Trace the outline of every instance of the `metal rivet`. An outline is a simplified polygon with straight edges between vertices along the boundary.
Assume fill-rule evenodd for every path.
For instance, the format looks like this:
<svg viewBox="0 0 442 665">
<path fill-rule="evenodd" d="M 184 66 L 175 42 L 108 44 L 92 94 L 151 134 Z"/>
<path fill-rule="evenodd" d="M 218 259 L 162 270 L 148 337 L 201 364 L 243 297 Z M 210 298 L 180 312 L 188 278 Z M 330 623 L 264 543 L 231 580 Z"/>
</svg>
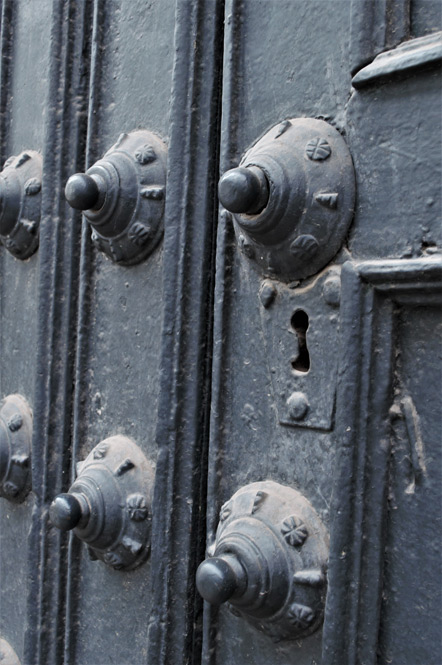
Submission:
<svg viewBox="0 0 442 665">
<path fill-rule="evenodd" d="M 23 419 L 21 415 L 17 413 L 18 414 L 15 414 L 9 419 L 8 424 L 10 431 L 14 432 L 20 429 L 23 423 Z"/>
<path fill-rule="evenodd" d="M 323 293 L 325 301 L 330 305 L 334 307 L 339 306 L 340 302 L 340 288 L 341 290 L 340 278 L 337 276 L 332 276 L 327 279 L 324 283 L 323 288 Z"/>
<path fill-rule="evenodd" d="M 293 392 L 287 400 L 287 404 L 289 411 L 290 417 L 294 420 L 303 420 L 307 413 L 309 408 L 309 404 L 307 398 L 304 393 L 300 392 Z"/>
<path fill-rule="evenodd" d="M 41 182 L 36 178 L 30 178 L 25 184 L 24 188 L 25 190 L 25 194 L 31 196 L 37 194 L 41 189 Z"/>
<path fill-rule="evenodd" d="M 262 283 L 259 293 L 259 295 L 262 305 L 267 309 L 273 302 L 277 294 L 276 286 L 269 280 L 267 280 Z"/>
</svg>

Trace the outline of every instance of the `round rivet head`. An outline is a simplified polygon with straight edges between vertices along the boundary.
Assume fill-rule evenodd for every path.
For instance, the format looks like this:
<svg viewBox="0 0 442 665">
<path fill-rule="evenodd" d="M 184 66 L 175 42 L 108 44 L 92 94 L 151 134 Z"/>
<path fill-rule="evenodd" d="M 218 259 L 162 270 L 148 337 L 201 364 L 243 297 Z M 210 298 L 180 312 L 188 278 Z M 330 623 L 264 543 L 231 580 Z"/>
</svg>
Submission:
<svg viewBox="0 0 442 665">
<path fill-rule="evenodd" d="M 293 392 L 287 400 L 287 404 L 289 412 L 290 417 L 294 420 L 302 420 L 306 415 L 308 411 L 309 407 L 307 398 L 304 393 L 300 392 Z"/>
<path fill-rule="evenodd" d="M 338 307 L 340 303 L 340 280 L 338 276 L 334 276 L 329 278 L 324 282 L 323 289 L 323 293 L 325 301 L 330 305 L 334 307 Z"/>
<path fill-rule="evenodd" d="M 220 605 L 230 599 L 244 583 L 245 572 L 241 565 L 234 560 L 233 556 L 227 557 L 216 557 L 206 560 L 199 566 L 196 577 L 196 583 L 199 592 L 204 599 L 211 604 L 216 605 Z"/>
<path fill-rule="evenodd" d="M 70 177 L 65 188 L 65 197 L 71 207 L 78 210 L 90 210 L 98 203 L 100 196 L 100 192 L 97 183 L 94 178 L 86 174 L 78 173 Z"/>
<path fill-rule="evenodd" d="M 252 214 L 261 210 L 265 207 L 269 195 L 267 181 L 262 171 L 258 168 L 244 167 L 239 167 L 228 171 L 222 176 L 219 182 L 218 191 L 219 198 L 223 206 L 232 213 Z"/>
<path fill-rule="evenodd" d="M 277 294 L 276 288 L 272 282 L 266 279 L 262 284 L 260 288 L 259 295 L 263 307 L 267 308 L 271 306 L 275 299 Z"/>
<path fill-rule="evenodd" d="M 82 511 L 80 502 L 73 494 L 59 494 L 52 503 L 49 510 L 49 516 L 51 521 L 54 526 L 63 531 L 68 531 L 76 527 L 80 521 L 82 516 Z"/>
</svg>

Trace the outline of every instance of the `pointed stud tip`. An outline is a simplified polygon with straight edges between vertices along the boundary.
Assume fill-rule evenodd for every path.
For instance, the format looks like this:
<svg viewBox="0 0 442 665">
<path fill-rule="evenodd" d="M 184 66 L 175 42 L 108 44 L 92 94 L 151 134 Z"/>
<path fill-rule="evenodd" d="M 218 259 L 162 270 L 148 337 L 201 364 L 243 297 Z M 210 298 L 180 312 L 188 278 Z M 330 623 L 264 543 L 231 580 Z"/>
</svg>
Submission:
<svg viewBox="0 0 442 665">
<path fill-rule="evenodd" d="M 82 516 L 82 511 L 80 501 L 72 494 L 61 494 L 56 497 L 50 506 L 49 513 L 50 520 L 55 527 L 63 531 L 68 531 L 76 527 L 80 521 Z"/>
<path fill-rule="evenodd" d="M 208 602 L 213 605 L 220 605 L 228 600 L 234 595 L 242 585 L 243 581 L 241 578 L 245 573 L 239 563 L 229 561 L 224 557 L 213 557 L 202 562 L 197 570 L 196 583 L 200 595 Z M 240 568 L 240 578 L 238 577 L 238 568 Z"/>
<path fill-rule="evenodd" d="M 86 174 L 78 173 L 70 177 L 65 188 L 65 197 L 70 206 L 75 209 L 84 211 L 94 208 L 100 199 L 100 193 L 98 185 L 94 178 Z"/>
<path fill-rule="evenodd" d="M 256 167 L 239 167 L 228 171 L 221 177 L 218 187 L 218 193 L 221 204 L 229 211 L 233 213 L 246 214 L 254 214 L 260 212 L 268 202 L 269 194 L 267 181 L 263 172 Z"/>
</svg>

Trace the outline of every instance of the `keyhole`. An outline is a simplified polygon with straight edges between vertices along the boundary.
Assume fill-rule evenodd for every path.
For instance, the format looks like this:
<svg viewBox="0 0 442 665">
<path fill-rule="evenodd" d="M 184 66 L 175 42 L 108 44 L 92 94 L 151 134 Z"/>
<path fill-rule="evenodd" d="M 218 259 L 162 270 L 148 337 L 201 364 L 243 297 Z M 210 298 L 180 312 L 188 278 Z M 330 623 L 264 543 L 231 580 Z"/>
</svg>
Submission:
<svg viewBox="0 0 442 665">
<path fill-rule="evenodd" d="M 309 318 L 307 314 L 304 310 L 296 310 L 291 319 L 291 326 L 296 333 L 298 338 L 298 344 L 299 350 L 298 355 L 291 363 L 294 370 L 305 373 L 309 371 L 310 367 L 310 357 L 307 345 L 306 335 L 309 325 Z"/>
</svg>

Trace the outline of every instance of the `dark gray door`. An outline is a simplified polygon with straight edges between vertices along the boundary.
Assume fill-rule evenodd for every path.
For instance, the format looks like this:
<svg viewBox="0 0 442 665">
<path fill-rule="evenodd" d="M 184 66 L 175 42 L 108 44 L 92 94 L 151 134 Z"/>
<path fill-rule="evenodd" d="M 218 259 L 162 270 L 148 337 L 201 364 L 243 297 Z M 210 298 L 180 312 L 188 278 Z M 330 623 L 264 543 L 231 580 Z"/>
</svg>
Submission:
<svg viewBox="0 0 442 665">
<path fill-rule="evenodd" d="M 154 0 L 2 0 L 1 5 L 0 148 L 3 167 L 0 216 L 1 333 L 0 396 L 22 395 L 33 412 L 32 439 L 26 453 L 27 406 L 6 401 L 1 415 L 0 653 L 12 647 L 22 665 L 170 665 L 367 664 L 432 665 L 439 663 L 440 580 L 441 298 L 440 94 L 441 16 L 439 1 L 383 2 L 278 0 Z M 105 193 L 125 191 L 131 225 L 124 240 L 108 241 L 106 226 L 92 225 L 63 198 L 68 177 L 91 167 L 113 146 L 124 153 L 134 131 L 154 134 L 132 150 L 129 181 L 120 174 Z M 48 516 L 52 500 L 69 490 L 84 497 L 74 534 L 55 527 Z M 249 174 L 245 189 L 217 203 L 218 176 L 241 164 Z M 160 140 L 167 146 L 167 186 L 145 174 L 161 151 Z M 164 229 L 153 241 L 144 223 L 161 211 Z M 155 467 L 155 482 L 139 490 L 138 468 Z M 199 563 L 215 565 L 202 574 L 205 604 L 194 584 Z M 88 469 L 101 466 L 112 482 L 104 487 Z M 144 255 L 128 266 L 120 253 L 128 248 Z M 130 207 L 133 197 L 150 212 L 138 218 Z M 93 535 L 90 513 L 104 522 Z M 14 497 L 10 487 L 25 483 Z"/>
<path fill-rule="evenodd" d="M 203 653 L 204 663 L 361 665 L 385 663 L 434 665 L 440 661 L 440 531 L 441 353 L 440 97 L 441 21 L 440 2 L 267 2 L 226 2 L 221 141 L 221 172 L 239 166 L 264 170 L 271 184 L 267 207 L 260 212 L 259 195 L 237 175 L 241 196 L 226 187 L 223 200 L 234 216 L 221 213 L 217 242 L 212 399 L 208 486 L 208 554 L 225 560 L 233 574 L 219 564 L 218 574 L 225 584 L 217 598 L 228 602 L 206 607 Z M 294 273 L 284 276 L 286 249 L 299 251 L 299 240 L 270 238 L 267 211 L 285 188 L 275 165 L 288 166 L 282 142 L 298 131 L 294 117 L 323 119 L 344 137 L 353 158 L 356 180 L 356 200 L 353 224 L 335 256 L 304 280 Z M 234 566 L 232 552 L 252 582 L 260 566 L 272 572 L 261 537 L 259 513 L 266 528 L 286 528 L 272 505 L 274 488 L 261 485 L 246 495 L 249 484 L 269 480 L 298 490 L 310 501 L 331 536 L 324 627 L 303 639 L 280 640 L 293 623 L 292 637 L 309 632 L 321 603 L 312 594 L 309 612 L 305 609 L 305 575 L 272 613 L 241 589 L 244 573 Z M 317 200 L 305 199 L 298 233 L 320 238 L 319 208 L 335 216 L 345 204 L 345 193 L 309 178 L 309 155 L 307 150 L 290 174 L 292 191 L 299 187 L 299 171 L 304 172 Z M 256 560 L 254 569 L 246 548 L 254 518 Z M 332 154 L 315 154 L 317 168 L 331 168 Z M 269 603 L 276 581 L 260 586 Z M 204 577 L 202 584 L 210 599 L 217 594 Z M 308 535 L 303 545 L 294 541 L 300 555 L 312 536 Z M 256 492 L 268 492 L 267 509 Z M 267 138 L 244 155 L 268 131 Z M 305 240 L 306 255 L 314 242 Z M 228 501 L 242 487 L 244 493 Z"/>
</svg>

